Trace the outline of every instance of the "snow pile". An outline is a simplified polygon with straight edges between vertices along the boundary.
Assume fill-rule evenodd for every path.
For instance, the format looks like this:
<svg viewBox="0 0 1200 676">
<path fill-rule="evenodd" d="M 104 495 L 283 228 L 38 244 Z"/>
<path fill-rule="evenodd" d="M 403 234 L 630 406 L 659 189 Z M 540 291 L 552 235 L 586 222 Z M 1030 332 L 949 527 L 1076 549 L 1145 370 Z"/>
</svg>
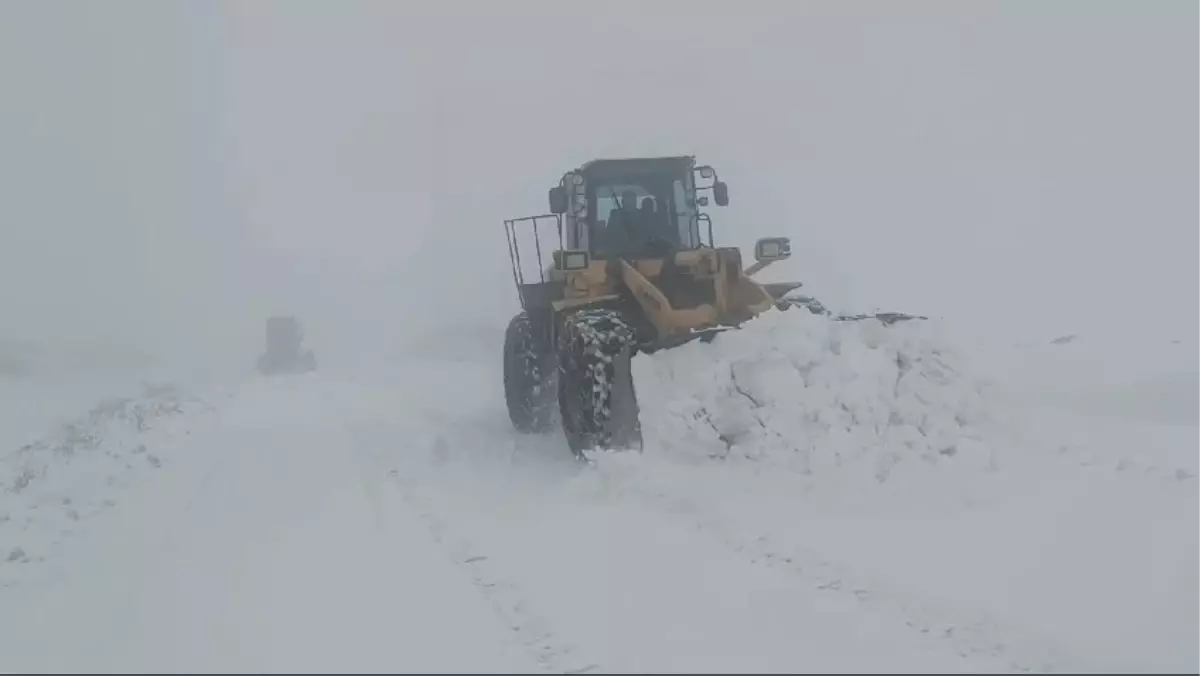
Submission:
<svg viewBox="0 0 1200 676">
<path fill-rule="evenodd" d="M 207 408 L 202 402 L 184 395 L 170 387 L 147 386 L 139 397 L 105 399 L 79 418 L 47 436 L 0 454 L 0 587 L 21 576 L 24 564 L 45 559 L 46 552 L 59 542 L 58 536 L 73 532 L 77 523 L 114 505 L 116 492 L 143 472 L 154 471 L 167 462 L 166 455 L 179 449 L 179 437 L 189 434 L 189 413 Z"/>
<path fill-rule="evenodd" d="M 633 366 L 647 451 L 687 460 L 710 458 L 782 464 L 806 474 L 853 466 L 868 468 L 873 479 L 884 482 L 898 463 L 910 461 L 967 463 L 984 470 L 995 463 L 985 433 L 991 421 L 987 411 L 987 384 L 966 374 L 963 358 L 942 338 L 934 321 L 903 322 L 886 327 L 876 320 L 842 322 L 800 311 L 770 312 L 736 330 L 722 333 L 707 345 L 699 341 L 635 359 Z"/>
</svg>

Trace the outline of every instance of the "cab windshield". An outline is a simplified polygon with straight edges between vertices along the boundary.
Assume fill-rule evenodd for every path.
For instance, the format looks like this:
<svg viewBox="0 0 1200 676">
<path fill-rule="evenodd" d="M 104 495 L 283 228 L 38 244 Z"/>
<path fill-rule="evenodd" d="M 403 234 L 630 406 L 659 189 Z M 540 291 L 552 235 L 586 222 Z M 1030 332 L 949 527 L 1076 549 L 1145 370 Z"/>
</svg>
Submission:
<svg viewBox="0 0 1200 676">
<path fill-rule="evenodd" d="M 608 176 L 590 181 L 588 188 L 588 230 L 589 248 L 593 256 L 604 257 L 610 254 L 659 256 L 664 249 L 686 249 L 698 246 L 695 236 L 695 205 L 689 203 L 686 178 L 663 173 L 630 173 L 625 175 Z"/>
</svg>

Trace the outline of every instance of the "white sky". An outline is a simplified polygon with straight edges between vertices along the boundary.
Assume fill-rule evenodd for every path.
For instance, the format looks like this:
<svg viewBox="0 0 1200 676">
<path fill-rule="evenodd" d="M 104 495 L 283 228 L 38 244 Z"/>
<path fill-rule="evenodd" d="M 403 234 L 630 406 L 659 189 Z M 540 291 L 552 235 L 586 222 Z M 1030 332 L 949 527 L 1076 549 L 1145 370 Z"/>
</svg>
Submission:
<svg viewBox="0 0 1200 676">
<path fill-rule="evenodd" d="M 731 207 L 713 210 L 718 241 L 749 248 L 757 236 L 788 234 L 797 254 L 770 276 L 805 280 L 833 304 L 926 312 L 985 329 L 1056 333 L 1103 328 L 1140 316 L 1154 320 L 1133 328 L 1196 339 L 1198 298 L 1198 12 L 1196 2 L 818 2 L 656 3 L 303 1 L 78 3 L 9 0 L 0 14 L 0 336 L 130 340 L 193 355 L 215 345 L 251 354 L 259 348 L 262 319 L 272 311 L 296 311 L 329 346 L 388 341 L 405 330 L 450 321 L 474 301 L 484 322 L 503 321 L 516 310 L 501 220 L 546 210 L 545 194 L 564 171 L 594 157 L 693 153 L 716 166 L 731 188 Z"/>
</svg>

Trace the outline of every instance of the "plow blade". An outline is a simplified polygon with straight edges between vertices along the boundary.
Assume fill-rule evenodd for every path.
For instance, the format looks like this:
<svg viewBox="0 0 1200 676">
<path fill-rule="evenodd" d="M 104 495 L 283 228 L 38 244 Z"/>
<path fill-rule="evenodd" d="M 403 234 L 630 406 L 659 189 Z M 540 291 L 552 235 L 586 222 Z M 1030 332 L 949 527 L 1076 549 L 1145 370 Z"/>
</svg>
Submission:
<svg viewBox="0 0 1200 676">
<path fill-rule="evenodd" d="M 884 312 L 872 314 L 838 315 L 833 315 L 816 299 L 810 296 L 796 295 L 780 297 L 775 304 L 781 310 L 786 310 L 792 307 L 799 307 L 815 314 L 829 317 L 835 321 L 860 321 L 874 319 L 887 326 L 903 321 L 914 320 L 928 320 L 926 316 L 897 312 Z"/>
<path fill-rule="evenodd" d="M 897 312 L 882 312 L 873 314 L 833 315 L 817 299 L 807 296 L 786 296 L 777 300 L 776 305 L 781 311 L 794 307 L 803 308 L 814 314 L 825 316 L 835 321 L 860 321 L 874 319 L 887 326 L 903 321 L 916 320 L 928 320 L 926 316 Z M 657 351 L 677 347 L 696 340 L 710 342 L 721 333 L 740 328 L 737 326 L 719 326 L 710 328 L 696 330 L 686 333 L 676 334 L 663 339 L 638 345 L 637 352 L 651 354 Z"/>
<path fill-rule="evenodd" d="M 836 321 L 859 321 L 869 319 L 876 319 L 885 325 L 890 325 L 900 321 L 915 320 L 927 320 L 928 317 L 903 313 L 891 312 L 884 312 L 886 313 L 850 315 L 840 315 L 832 318 Z"/>
<path fill-rule="evenodd" d="M 642 353 L 651 354 L 660 350 L 674 348 L 698 339 L 704 342 L 710 342 L 720 333 L 737 328 L 733 326 L 720 326 L 705 329 L 697 330 L 686 333 L 676 334 L 664 339 L 638 345 L 638 351 Z"/>
</svg>

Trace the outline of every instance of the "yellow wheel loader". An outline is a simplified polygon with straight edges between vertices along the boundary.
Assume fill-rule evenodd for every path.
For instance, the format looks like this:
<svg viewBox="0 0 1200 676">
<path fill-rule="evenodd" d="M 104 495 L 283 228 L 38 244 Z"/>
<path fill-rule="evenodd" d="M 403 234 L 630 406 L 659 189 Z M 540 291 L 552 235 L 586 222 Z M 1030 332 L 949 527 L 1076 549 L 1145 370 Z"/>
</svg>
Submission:
<svg viewBox="0 0 1200 676">
<path fill-rule="evenodd" d="M 758 283 L 752 277 L 768 265 L 791 257 L 790 242 L 784 237 L 759 239 L 754 248 L 755 263 L 745 266 L 739 248 L 714 246 L 711 217 L 701 207 L 728 205 L 728 187 L 710 166 L 697 164 L 693 156 L 594 160 L 568 172 L 549 192 L 550 213 L 505 221 L 513 275 L 522 309 L 507 327 L 503 355 L 504 388 L 510 419 L 518 432 L 550 433 L 559 421 L 572 452 L 581 458 L 587 450 L 641 449 L 642 439 L 629 361 L 638 352 L 649 353 L 697 339 L 707 340 L 772 309 L 804 308 L 814 313 L 829 314 L 814 298 L 787 295 L 802 283 Z M 891 313 L 874 317 L 888 324 L 914 316 Z M 557 246 L 543 245 L 541 235 L 553 228 Z M 522 246 L 521 234 L 532 235 L 532 253 L 528 241 Z M 542 259 L 545 250 L 551 251 L 549 264 Z"/>
</svg>

